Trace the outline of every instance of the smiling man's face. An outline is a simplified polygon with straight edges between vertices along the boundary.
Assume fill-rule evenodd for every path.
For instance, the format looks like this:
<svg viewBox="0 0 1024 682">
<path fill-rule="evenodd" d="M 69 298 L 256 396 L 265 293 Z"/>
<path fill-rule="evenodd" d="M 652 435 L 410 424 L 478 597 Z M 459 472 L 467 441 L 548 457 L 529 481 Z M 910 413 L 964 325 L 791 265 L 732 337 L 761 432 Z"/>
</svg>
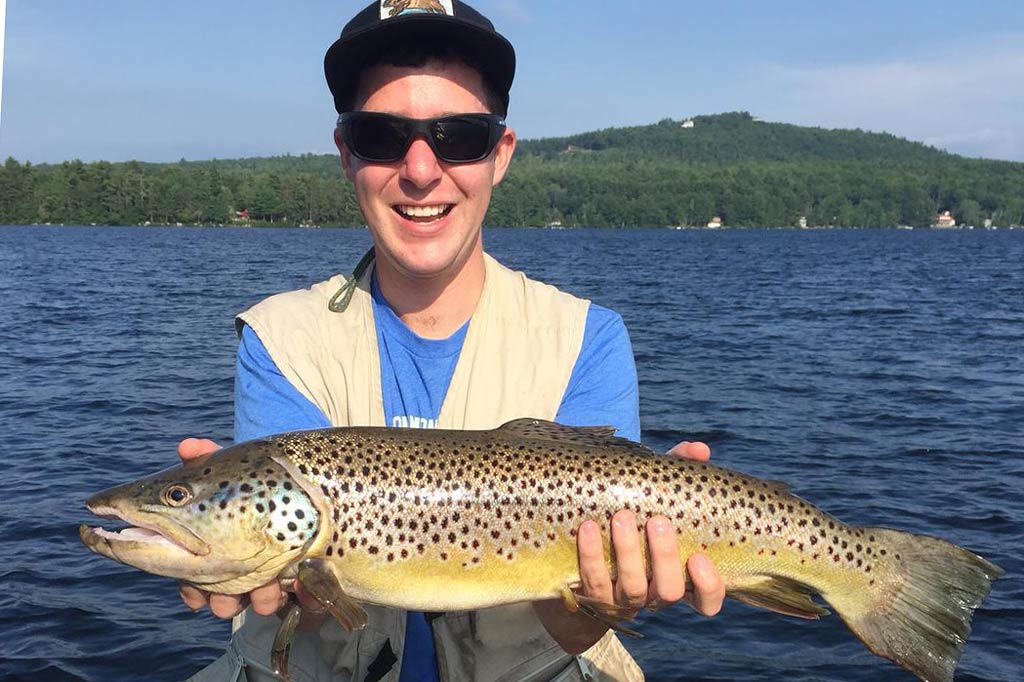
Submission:
<svg viewBox="0 0 1024 682">
<path fill-rule="evenodd" d="M 475 163 L 455 164 L 440 161 L 423 138 L 414 139 L 403 160 L 391 163 L 364 162 L 350 153 L 336 133 L 336 138 L 346 176 L 354 183 L 356 195 L 374 240 L 379 276 L 387 277 L 393 274 L 409 279 L 453 278 L 471 258 L 482 253 L 481 228 L 494 186 L 501 182 L 515 147 L 515 134 L 508 128 L 489 157 Z M 431 61 L 420 67 L 375 66 L 363 73 L 356 109 L 420 119 L 467 113 L 489 113 L 482 76 L 474 69 L 459 62 Z"/>
</svg>

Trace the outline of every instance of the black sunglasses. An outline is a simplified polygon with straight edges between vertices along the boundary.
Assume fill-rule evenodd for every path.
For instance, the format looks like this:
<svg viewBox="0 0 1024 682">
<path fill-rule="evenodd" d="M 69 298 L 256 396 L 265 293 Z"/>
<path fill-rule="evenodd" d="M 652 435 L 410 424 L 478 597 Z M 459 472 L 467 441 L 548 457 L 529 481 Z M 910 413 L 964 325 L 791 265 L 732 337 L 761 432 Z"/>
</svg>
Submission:
<svg viewBox="0 0 1024 682">
<path fill-rule="evenodd" d="M 416 135 L 424 137 L 438 159 L 450 163 L 469 163 L 482 160 L 490 154 L 506 128 L 505 119 L 500 115 L 479 113 L 461 114 L 429 119 L 415 119 L 377 112 L 354 111 L 341 114 L 337 120 L 344 143 L 355 156 L 368 162 L 387 163 L 402 160 Z"/>
</svg>

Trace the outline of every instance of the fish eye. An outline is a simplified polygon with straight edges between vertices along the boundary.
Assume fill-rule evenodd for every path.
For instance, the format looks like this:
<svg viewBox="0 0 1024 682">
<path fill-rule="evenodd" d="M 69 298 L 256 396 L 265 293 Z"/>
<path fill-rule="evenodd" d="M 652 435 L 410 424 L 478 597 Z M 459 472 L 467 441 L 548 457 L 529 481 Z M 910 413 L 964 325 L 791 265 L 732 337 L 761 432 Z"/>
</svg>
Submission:
<svg viewBox="0 0 1024 682">
<path fill-rule="evenodd" d="M 182 506 L 188 503 L 192 498 L 192 492 L 188 487 L 180 484 L 171 484 L 161 492 L 162 501 L 169 506 L 176 507 Z"/>
</svg>

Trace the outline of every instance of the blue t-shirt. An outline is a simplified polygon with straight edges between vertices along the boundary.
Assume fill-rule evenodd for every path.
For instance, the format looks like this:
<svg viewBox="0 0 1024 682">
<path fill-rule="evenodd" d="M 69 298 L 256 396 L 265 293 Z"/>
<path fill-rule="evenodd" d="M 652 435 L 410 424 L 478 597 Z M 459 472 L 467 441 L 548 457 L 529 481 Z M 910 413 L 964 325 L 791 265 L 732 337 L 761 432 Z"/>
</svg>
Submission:
<svg viewBox="0 0 1024 682">
<path fill-rule="evenodd" d="M 466 335 L 469 322 L 447 339 L 426 339 L 417 335 L 403 323 L 385 302 L 374 278 L 371 290 L 381 364 L 381 382 L 386 423 L 393 426 L 433 428 L 436 422 Z M 638 389 L 634 358 L 626 329 L 620 315 L 596 305 L 589 306 L 582 346 L 556 417 L 556 422 L 575 426 L 614 425 L 619 436 L 639 441 Z M 235 393 L 235 440 L 239 442 L 280 432 L 331 426 L 327 416 L 285 378 L 254 331 L 246 325 L 242 332 L 237 358 Z M 423 613 L 409 612 L 400 682 L 438 681 L 436 653 L 431 629 Z"/>
</svg>

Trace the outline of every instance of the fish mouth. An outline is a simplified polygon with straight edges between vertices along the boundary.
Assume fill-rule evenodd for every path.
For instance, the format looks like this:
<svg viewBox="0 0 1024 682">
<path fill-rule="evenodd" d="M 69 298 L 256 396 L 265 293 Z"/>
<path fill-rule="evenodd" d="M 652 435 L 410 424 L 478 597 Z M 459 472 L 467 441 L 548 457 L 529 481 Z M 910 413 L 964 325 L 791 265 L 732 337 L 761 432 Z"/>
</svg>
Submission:
<svg viewBox="0 0 1024 682">
<path fill-rule="evenodd" d="M 89 500 L 86 504 L 87 509 L 97 516 L 130 524 L 126 529 L 110 530 L 97 526 L 81 525 L 79 529 L 80 538 L 91 549 L 105 555 L 117 554 L 119 549 L 137 550 L 149 548 L 182 552 L 195 556 L 205 556 L 210 553 L 210 546 L 186 527 L 161 515 L 143 510 L 131 512 L 124 511 Z"/>
</svg>

